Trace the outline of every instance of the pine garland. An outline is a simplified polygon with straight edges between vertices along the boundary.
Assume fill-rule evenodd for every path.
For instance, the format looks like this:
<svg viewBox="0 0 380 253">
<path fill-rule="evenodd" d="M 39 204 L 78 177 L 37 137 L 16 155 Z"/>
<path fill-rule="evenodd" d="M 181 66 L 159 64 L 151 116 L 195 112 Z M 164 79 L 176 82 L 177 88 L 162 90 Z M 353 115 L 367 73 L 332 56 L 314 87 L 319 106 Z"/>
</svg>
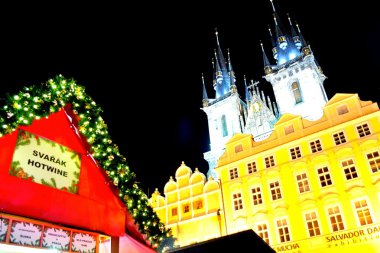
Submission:
<svg viewBox="0 0 380 253">
<path fill-rule="evenodd" d="M 171 234 L 171 230 L 166 228 L 152 208 L 149 204 L 147 196 L 138 186 L 135 173 L 131 171 L 124 156 L 119 153 L 118 145 L 113 144 L 108 132 L 107 127 L 101 116 L 102 110 L 85 92 L 85 88 L 79 85 L 72 79 L 67 80 L 61 74 L 39 86 L 24 87 L 20 92 L 12 96 L 8 94 L 4 104 L 0 104 L 0 137 L 4 135 L 13 132 L 20 125 L 30 125 L 34 119 L 40 119 L 60 110 L 61 108 L 70 103 L 75 114 L 79 116 L 79 132 L 84 135 L 91 146 L 90 152 L 103 169 L 105 170 L 112 182 L 119 190 L 119 197 L 126 204 L 134 219 L 141 233 L 146 235 L 152 246 L 160 253 L 166 247 L 173 247 L 174 243 L 174 239 Z"/>
</svg>

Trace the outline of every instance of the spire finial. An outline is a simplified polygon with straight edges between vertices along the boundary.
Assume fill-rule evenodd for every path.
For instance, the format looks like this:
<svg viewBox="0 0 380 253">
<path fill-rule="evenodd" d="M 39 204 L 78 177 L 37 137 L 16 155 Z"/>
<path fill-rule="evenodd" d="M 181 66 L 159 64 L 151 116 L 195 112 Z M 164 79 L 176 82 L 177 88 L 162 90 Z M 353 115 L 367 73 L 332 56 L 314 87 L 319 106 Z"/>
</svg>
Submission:
<svg viewBox="0 0 380 253">
<path fill-rule="evenodd" d="M 276 20 L 276 15 L 274 13 L 273 17 L 274 15 L 274 21 L 276 26 L 278 26 L 277 19 Z"/>
<path fill-rule="evenodd" d="M 215 33 L 217 42 L 218 47 L 219 45 L 218 32 L 216 27 L 215 29 Z"/>
<path fill-rule="evenodd" d="M 298 23 L 296 21 L 296 26 L 299 33 L 300 33 L 300 29 Z"/>
<path fill-rule="evenodd" d="M 291 19 L 289 13 L 287 13 L 288 19 L 291 26 L 292 26 L 292 24 Z"/>
<path fill-rule="evenodd" d="M 273 2 L 273 0 L 270 0 L 272 6 L 273 12 L 276 12 Z"/>
<path fill-rule="evenodd" d="M 273 37 L 270 26 L 268 24 L 268 30 L 271 37 Z"/>
<path fill-rule="evenodd" d="M 204 77 L 203 73 L 201 73 L 202 78 L 202 82 L 204 85 Z"/>
</svg>

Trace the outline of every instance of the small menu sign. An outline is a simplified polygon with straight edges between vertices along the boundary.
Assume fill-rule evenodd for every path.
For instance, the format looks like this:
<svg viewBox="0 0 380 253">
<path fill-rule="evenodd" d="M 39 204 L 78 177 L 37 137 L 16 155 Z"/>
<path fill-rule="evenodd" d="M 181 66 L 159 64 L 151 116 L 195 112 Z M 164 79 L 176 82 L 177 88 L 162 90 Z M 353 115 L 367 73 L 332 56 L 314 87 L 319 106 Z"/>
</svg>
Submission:
<svg viewBox="0 0 380 253">
<path fill-rule="evenodd" d="M 70 237 L 70 231 L 52 227 L 45 227 L 44 229 L 42 247 L 56 249 L 64 251 L 69 251 Z"/>
<path fill-rule="evenodd" d="M 92 235 L 84 233 L 79 233 L 73 232 L 72 241 L 72 248 L 71 250 L 75 252 L 93 252 L 95 253 L 96 249 L 96 239 L 94 235 Z"/>
<path fill-rule="evenodd" d="M 0 217 L 0 242 L 4 242 L 6 238 L 7 233 L 9 224 L 9 219 L 2 217 Z"/>
<path fill-rule="evenodd" d="M 35 246 L 39 246 L 41 241 L 42 230 L 42 226 L 27 222 L 17 221 L 13 221 L 12 224 L 10 236 L 10 243 L 18 244 L 20 245 Z"/>
</svg>

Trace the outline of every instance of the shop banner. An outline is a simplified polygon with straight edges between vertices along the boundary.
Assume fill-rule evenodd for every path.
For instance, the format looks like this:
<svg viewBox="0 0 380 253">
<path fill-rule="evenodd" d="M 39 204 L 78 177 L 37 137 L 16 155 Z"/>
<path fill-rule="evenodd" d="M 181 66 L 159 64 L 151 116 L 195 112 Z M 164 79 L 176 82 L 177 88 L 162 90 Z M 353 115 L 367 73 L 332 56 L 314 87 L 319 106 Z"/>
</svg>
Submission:
<svg viewBox="0 0 380 253">
<path fill-rule="evenodd" d="M 10 236 L 10 242 L 15 244 L 31 246 L 40 246 L 41 237 L 42 233 L 42 227 L 43 226 L 34 224 L 27 222 L 17 221 L 13 221 L 12 224 Z"/>
<path fill-rule="evenodd" d="M 58 189 L 73 193 L 77 193 L 78 189 L 81 162 L 79 154 L 64 146 L 26 131 L 19 129 L 18 138 L 11 167 L 9 173 L 14 176 Z"/>
<path fill-rule="evenodd" d="M 75 233 L 74 231 L 72 241 L 72 248 L 71 250 L 75 252 L 93 252 L 95 253 L 96 249 L 96 237 L 93 235 L 82 233 Z"/>
<path fill-rule="evenodd" d="M 44 230 L 43 238 L 42 247 L 56 249 L 62 251 L 69 251 L 70 237 L 70 231 L 57 228 L 49 227 L 45 227 Z"/>
<path fill-rule="evenodd" d="M 0 242 L 4 242 L 6 238 L 8 228 L 9 224 L 9 219 L 0 216 Z"/>
</svg>

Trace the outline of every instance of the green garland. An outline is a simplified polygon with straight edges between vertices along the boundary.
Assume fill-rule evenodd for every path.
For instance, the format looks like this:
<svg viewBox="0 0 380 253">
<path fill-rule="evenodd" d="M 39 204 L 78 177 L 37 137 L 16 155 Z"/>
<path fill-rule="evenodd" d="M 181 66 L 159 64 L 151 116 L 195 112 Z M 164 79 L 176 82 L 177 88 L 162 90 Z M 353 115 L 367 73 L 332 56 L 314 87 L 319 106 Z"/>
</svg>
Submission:
<svg viewBox="0 0 380 253">
<path fill-rule="evenodd" d="M 147 196 L 139 187 L 135 180 L 136 176 L 130 169 L 124 156 L 119 153 L 118 146 L 112 142 L 107 130 L 107 126 L 100 115 L 103 111 L 85 92 L 85 88 L 77 84 L 73 79 L 67 80 L 61 74 L 39 86 L 24 87 L 19 93 L 12 96 L 8 95 L 4 104 L 0 104 L 0 137 L 4 135 L 12 132 L 20 125 L 30 125 L 34 119 L 39 119 L 58 111 L 67 104 L 70 103 L 75 114 L 79 115 L 79 130 L 86 138 L 91 147 L 90 151 L 95 159 L 106 172 L 113 183 L 119 190 L 119 197 L 126 204 L 134 219 L 141 233 L 146 235 L 151 244 L 157 251 L 161 252 L 167 247 L 173 247 L 174 243 L 174 239 L 171 234 L 171 230 L 166 228 L 152 208 L 149 204 Z"/>
</svg>

